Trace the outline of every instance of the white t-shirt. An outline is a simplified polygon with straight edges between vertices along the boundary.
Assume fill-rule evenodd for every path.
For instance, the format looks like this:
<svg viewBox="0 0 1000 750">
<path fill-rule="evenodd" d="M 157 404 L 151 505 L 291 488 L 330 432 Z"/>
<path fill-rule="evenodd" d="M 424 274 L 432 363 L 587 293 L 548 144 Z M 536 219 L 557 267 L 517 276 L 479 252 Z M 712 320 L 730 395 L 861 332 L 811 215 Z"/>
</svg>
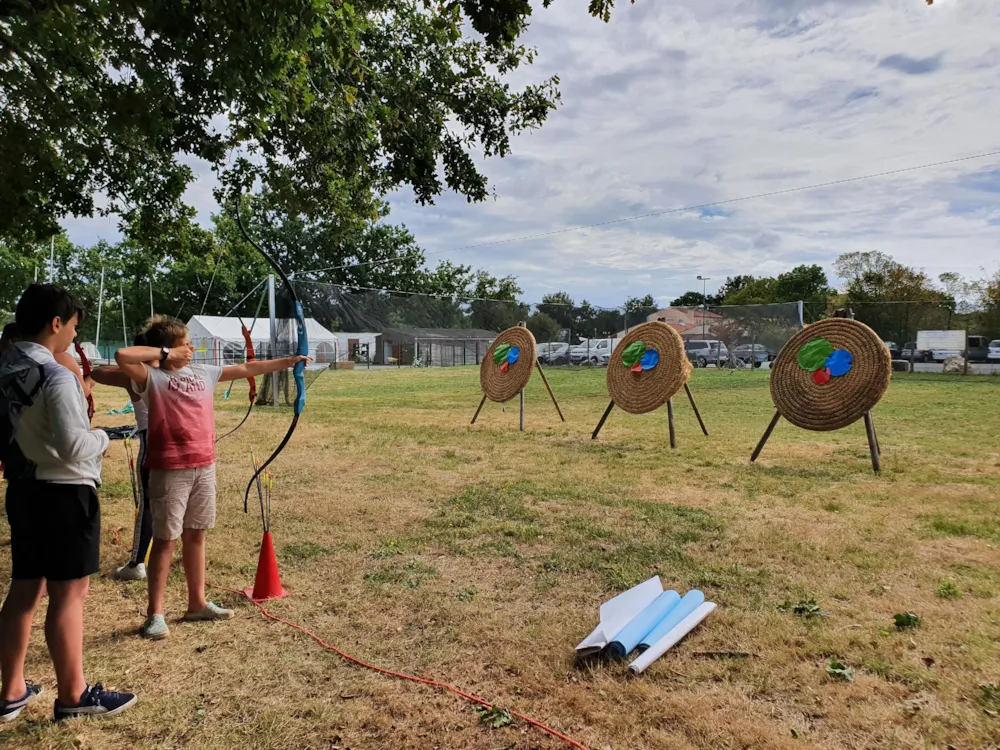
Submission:
<svg viewBox="0 0 1000 750">
<path fill-rule="evenodd" d="M 148 408 L 144 400 L 140 396 L 140 399 L 132 402 L 136 424 L 136 429 L 140 432 L 148 430 Z"/>
<path fill-rule="evenodd" d="M 177 370 L 169 370 L 147 367 L 148 378 L 142 397 L 148 409 L 147 455 L 145 464 L 152 469 L 167 470 L 200 468 L 215 464 L 215 434 L 214 391 L 224 368 L 212 365 L 196 363 Z M 134 390 L 139 391 L 138 386 L 133 383 Z"/>
</svg>

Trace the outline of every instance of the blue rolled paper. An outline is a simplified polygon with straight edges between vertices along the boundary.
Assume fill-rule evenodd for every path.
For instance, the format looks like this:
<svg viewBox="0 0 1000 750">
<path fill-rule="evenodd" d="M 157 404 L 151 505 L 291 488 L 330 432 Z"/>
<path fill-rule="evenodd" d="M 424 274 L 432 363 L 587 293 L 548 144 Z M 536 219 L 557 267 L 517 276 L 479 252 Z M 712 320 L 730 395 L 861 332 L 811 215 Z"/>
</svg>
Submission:
<svg viewBox="0 0 1000 750">
<path fill-rule="evenodd" d="M 697 590 L 690 590 L 652 630 L 642 638 L 638 646 L 639 652 L 644 651 L 663 638 L 666 634 L 700 606 L 705 600 L 704 594 Z"/>
<path fill-rule="evenodd" d="M 682 599 L 676 591 L 665 591 L 633 618 L 608 646 L 608 655 L 612 658 L 625 658 L 650 632 Z"/>
</svg>

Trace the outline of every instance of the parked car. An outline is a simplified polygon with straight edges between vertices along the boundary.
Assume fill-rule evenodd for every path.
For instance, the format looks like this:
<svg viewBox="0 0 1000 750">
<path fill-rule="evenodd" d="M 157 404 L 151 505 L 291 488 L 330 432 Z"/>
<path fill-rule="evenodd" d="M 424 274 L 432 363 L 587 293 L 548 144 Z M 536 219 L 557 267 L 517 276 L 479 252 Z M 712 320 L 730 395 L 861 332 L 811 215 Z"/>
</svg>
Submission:
<svg viewBox="0 0 1000 750">
<path fill-rule="evenodd" d="M 759 368 L 765 362 L 769 361 L 770 355 L 766 347 L 761 344 L 744 344 L 736 347 L 733 351 L 734 356 L 748 364 L 752 363 L 755 368 Z"/>
<path fill-rule="evenodd" d="M 725 344 L 718 340 L 690 340 L 685 343 L 685 351 L 690 361 L 697 367 L 705 367 L 711 364 L 716 364 L 720 359 L 724 360 L 728 359 L 729 352 Z"/>
<path fill-rule="evenodd" d="M 538 361 L 543 364 L 552 365 L 561 365 L 568 364 L 570 347 L 569 343 L 553 342 L 546 342 L 538 345 L 537 352 Z"/>
<path fill-rule="evenodd" d="M 1000 361 L 1000 340 L 994 340 L 989 343 L 987 359 L 990 362 Z"/>
<path fill-rule="evenodd" d="M 585 364 L 600 365 L 603 357 L 605 363 L 607 362 L 613 349 L 613 339 L 591 339 L 582 342 L 578 345 L 570 348 L 569 359 L 570 363 L 576 365 Z"/>
<path fill-rule="evenodd" d="M 932 353 L 928 351 L 918 349 L 916 342 L 907 342 L 901 350 L 900 355 L 900 359 L 909 361 L 912 357 L 913 362 L 920 363 L 932 360 Z"/>
<path fill-rule="evenodd" d="M 985 337 L 976 335 L 967 337 L 967 347 L 966 351 L 950 349 L 937 349 L 933 350 L 933 361 L 942 362 L 951 357 L 956 356 L 967 356 L 969 362 L 980 362 L 987 361 L 989 350 L 989 342 Z"/>
<path fill-rule="evenodd" d="M 883 343 L 890 352 L 892 359 L 899 359 L 901 354 L 901 350 L 899 346 L 893 341 L 884 341 Z"/>
</svg>

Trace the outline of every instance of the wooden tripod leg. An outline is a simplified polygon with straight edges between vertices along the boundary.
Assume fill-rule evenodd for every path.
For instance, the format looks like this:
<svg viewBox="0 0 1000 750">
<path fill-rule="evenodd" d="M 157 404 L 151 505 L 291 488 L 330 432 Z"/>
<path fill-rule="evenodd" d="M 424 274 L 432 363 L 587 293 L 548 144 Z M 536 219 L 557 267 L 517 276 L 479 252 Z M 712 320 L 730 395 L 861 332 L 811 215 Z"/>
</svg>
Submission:
<svg viewBox="0 0 1000 750">
<path fill-rule="evenodd" d="M 774 416 L 769 424 L 751 456 L 751 463 L 756 461 L 777 424 L 780 418 L 780 412 L 776 411 Z"/>
<path fill-rule="evenodd" d="M 880 453 L 873 421 L 870 412 L 866 412 L 864 416 L 865 425 L 871 456 L 873 471 L 878 475 L 881 469 L 880 464 Z"/>
<path fill-rule="evenodd" d="M 562 422 L 566 421 L 564 416 L 546 377 L 539 363 L 536 360 L 536 366 L 539 373 Z"/>
<path fill-rule="evenodd" d="M 872 427 L 872 431 L 875 437 L 875 446 L 880 456 L 881 454 L 881 450 L 880 445 L 874 423 L 874 418 L 870 411 L 868 413 L 869 418 L 871 421 Z"/>
<path fill-rule="evenodd" d="M 611 401 L 602 416 L 592 435 L 592 439 L 596 440 L 599 434 L 610 414 L 614 406 L 614 401 Z"/>
<path fill-rule="evenodd" d="M 672 399 L 668 399 L 667 403 L 669 436 L 671 450 L 676 448 L 676 442 L 673 407 Z"/>
<path fill-rule="evenodd" d="M 472 419 L 471 424 L 475 424 L 480 413 L 487 400 L 487 395 L 486 397 L 485 393 Z"/>
<path fill-rule="evenodd" d="M 688 397 L 694 412 L 704 435 L 708 436 L 709 434 L 696 404 L 689 386 L 685 382 L 684 388 Z"/>
<path fill-rule="evenodd" d="M 524 432 L 525 405 L 525 397 L 524 390 L 522 389 L 519 400 L 520 402 L 520 417 L 519 421 L 520 427 L 520 431 Z"/>
</svg>

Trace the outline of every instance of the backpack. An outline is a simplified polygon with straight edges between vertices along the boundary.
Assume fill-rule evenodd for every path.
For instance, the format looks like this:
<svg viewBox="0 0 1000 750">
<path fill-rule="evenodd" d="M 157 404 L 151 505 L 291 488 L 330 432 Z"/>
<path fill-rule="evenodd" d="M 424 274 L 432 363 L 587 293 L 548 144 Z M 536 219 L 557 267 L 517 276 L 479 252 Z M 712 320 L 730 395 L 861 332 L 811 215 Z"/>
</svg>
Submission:
<svg viewBox="0 0 1000 750">
<path fill-rule="evenodd" d="M 22 409 L 31 405 L 41 389 L 44 382 L 44 371 L 41 364 L 25 354 L 15 346 L 8 351 L 0 362 L 0 461 L 4 466 L 4 477 L 8 479 L 22 477 L 31 472 L 30 462 L 24 457 L 15 439 L 15 425 Z"/>
</svg>

